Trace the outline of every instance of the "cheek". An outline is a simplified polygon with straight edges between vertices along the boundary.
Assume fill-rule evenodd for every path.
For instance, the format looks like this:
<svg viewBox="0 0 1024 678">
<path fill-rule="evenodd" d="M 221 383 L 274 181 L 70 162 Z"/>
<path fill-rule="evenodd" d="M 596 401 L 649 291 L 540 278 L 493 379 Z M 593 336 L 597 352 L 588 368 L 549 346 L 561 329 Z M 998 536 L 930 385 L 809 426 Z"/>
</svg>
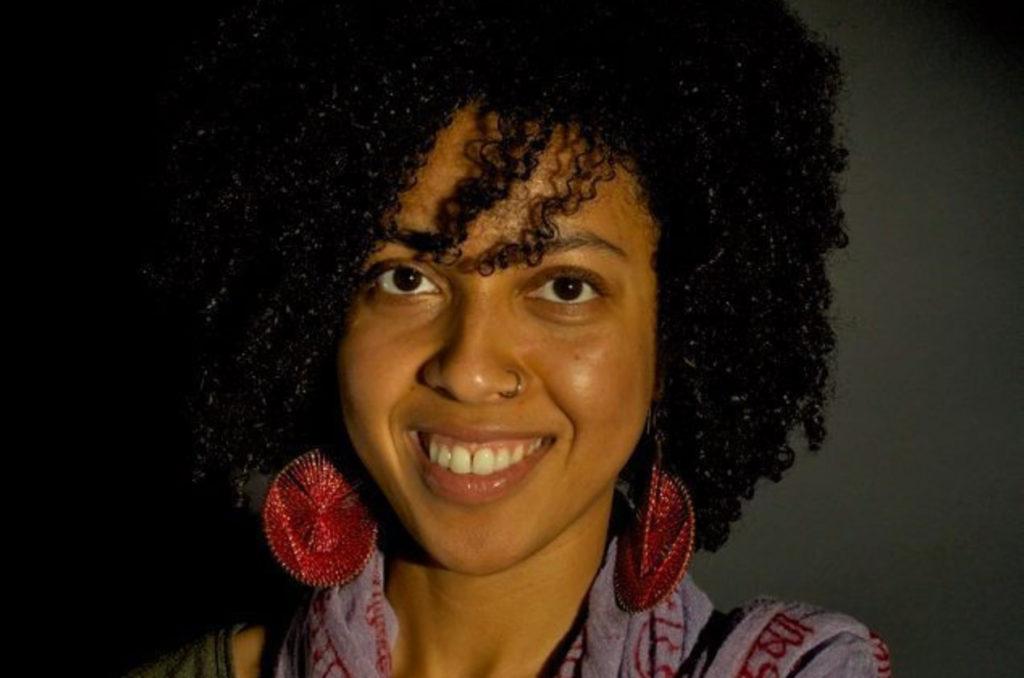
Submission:
<svg viewBox="0 0 1024 678">
<path fill-rule="evenodd" d="M 594 455 L 607 459 L 609 468 L 613 467 L 616 472 L 631 454 L 650 399 L 653 387 L 653 366 L 650 359 L 652 338 L 627 332 L 607 331 L 575 339 L 558 349 L 551 350 L 547 357 L 546 379 L 551 397 L 571 421 L 574 451 L 587 455 L 587 464 L 599 461 Z M 562 360 L 550 358 L 560 355 Z"/>
<path fill-rule="evenodd" d="M 409 357 L 414 354 L 401 344 L 401 336 L 365 329 L 360 323 L 353 323 L 338 347 L 338 384 L 344 422 L 352 442 L 363 461 L 371 470 L 381 461 L 371 458 L 367 451 L 388 449 L 389 429 L 389 417 L 402 395 L 414 382 L 416 363 Z"/>
<path fill-rule="evenodd" d="M 603 341 L 594 345 L 582 347 L 577 346 L 573 352 L 573 359 L 564 363 L 565 401 L 575 415 L 583 421 L 591 421 L 606 413 L 619 410 L 621 406 L 637 400 L 641 390 L 642 373 L 641 366 L 627 346 L 611 344 Z"/>
</svg>

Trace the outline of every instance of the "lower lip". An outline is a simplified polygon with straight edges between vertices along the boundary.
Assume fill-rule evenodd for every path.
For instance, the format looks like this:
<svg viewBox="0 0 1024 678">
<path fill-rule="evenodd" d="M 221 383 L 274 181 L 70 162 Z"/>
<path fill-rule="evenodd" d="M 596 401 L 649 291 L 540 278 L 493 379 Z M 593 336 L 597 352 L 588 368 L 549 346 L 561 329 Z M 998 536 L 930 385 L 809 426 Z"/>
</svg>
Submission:
<svg viewBox="0 0 1024 678">
<path fill-rule="evenodd" d="M 531 455 L 501 471 L 497 471 L 485 476 L 473 474 L 457 474 L 431 462 L 416 433 L 410 432 L 408 437 L 419 461 L 421 473 L 428 488 L 435 494 L 445 499 L 458 503 L 469 505 L 482 504 L 497 500 L 513 492 L 545 455 L 553 443 L 546 439 L 542 446 Z"/>
</svg>

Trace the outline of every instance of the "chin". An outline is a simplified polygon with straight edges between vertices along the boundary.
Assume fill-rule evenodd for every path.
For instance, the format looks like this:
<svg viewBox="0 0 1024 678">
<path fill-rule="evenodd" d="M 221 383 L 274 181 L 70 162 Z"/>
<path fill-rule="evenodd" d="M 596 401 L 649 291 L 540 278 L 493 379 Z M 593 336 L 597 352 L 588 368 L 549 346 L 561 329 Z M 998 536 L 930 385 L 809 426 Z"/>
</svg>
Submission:
<svg viewBox="0 0 1024 678">
<path fill-rule="evenodd" d="M 527 538 L 522 534 L 511 534 L 493 529 L 493 523 L 476 527 L 465 527 L 440 535 L 424 535 L 416 540 L 432 561 L 443 569 L 467 575 L 484 576 L 510 570 L 542 548 L 543 544 Z"/>
</svg>

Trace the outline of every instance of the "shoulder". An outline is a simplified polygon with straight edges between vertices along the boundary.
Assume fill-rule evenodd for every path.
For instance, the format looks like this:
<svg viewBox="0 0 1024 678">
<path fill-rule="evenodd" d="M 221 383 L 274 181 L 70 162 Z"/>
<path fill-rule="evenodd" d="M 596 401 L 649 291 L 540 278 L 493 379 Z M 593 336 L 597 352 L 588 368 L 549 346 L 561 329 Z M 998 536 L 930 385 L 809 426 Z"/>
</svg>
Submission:
<svg viewBox="0 0 1024 678">
<path fill-rule="evenodd" d="M 258 678 L 265 635 L 263 627 L 256 626 L 247 628 L 237 626 L 216 630 L 127 674 L 127 678 Z"/>
<path fill-rule="evenodd" d="M 239 631 L 231 639 L 231 655 L 234 672 L 234 678 L 259 678 L 262 662 L 263 650 L 266 640 L 266 629 L 261 626 L 252 626 Z"/>
<path fill-rule="evenodd" d="M 800 602 L 788 602 L 767 598 L 756 598 L 724 615 L 719 615 L 717 625 L 711 632 L 719 636 L 702 659 L 694 676 L 741 676 L 785 675 L 801 678 L 815 678 L 838 675 L 859 678 L 888 678 L 891 674 L 889 651 L 883 640 L 863 623 L 845 614 Z"/>
</svg>

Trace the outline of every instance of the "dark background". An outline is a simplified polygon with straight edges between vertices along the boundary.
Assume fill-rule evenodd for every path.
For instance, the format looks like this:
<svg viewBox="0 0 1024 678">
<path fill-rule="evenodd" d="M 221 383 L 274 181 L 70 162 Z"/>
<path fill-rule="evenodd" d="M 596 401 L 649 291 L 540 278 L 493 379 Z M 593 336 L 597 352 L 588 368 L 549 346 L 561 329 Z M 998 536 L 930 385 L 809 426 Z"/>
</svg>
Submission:
<svg viewBox="0 0 1024 678">
<path fill-rule="evenodd" d="M 1024 669 L 1021 515 L 1024 448 L 1021 443 L 1024 234 L 1024 57 L 1008 5 L 992 2 L 803 0 L 793 3 L 809 25 L 839 47 L 848 79 L 841 112 L 852 161 L 845 183 L 851 246 L 833 260 L 839 345 L 829 441 L 819 456 L 804 455 L 781 485 L 764 485 L 721 553 L 698 556 L 694 575 L 722 610 L 760 593 L 809 601 L 851 613 L 882 634 L 892 648 L 896 676 L 1018 676 Z M 228 2 L 123 3 L 62 13 L 59 28 L 40 22 L 14 64 L 45 68 L 46 76 L 26 78 L 26 93 L 43 134 L 7 131 L 30 150 L 23 175 L 43 177 L 41 195 L 29 194 L 28 229 L 47 253 L 20 282 L 24 288 L 54 287 L 56 304 L 32 306 L 26 318 L 41 331 L 44 359 L 27 394 L 47 399 L 47 416 L 32 431 L 63 446 L 83 497 L 74 503 L 66 527 L 74 547 L 62 550 L 55 588 L 85 640 L 88 675 L 114 675 L 211 628 L 275 613 L 294 594 L 267 558 L 252 512 L 232 510 L 227 496 L 190 482 L 181 399 L 192 353 L 188 315 L 148 298 L 134 270 L 162 231 L 159 192 L 152 190 L 165 139 L 156 96 L 167 71 Z"/>
</svg>

